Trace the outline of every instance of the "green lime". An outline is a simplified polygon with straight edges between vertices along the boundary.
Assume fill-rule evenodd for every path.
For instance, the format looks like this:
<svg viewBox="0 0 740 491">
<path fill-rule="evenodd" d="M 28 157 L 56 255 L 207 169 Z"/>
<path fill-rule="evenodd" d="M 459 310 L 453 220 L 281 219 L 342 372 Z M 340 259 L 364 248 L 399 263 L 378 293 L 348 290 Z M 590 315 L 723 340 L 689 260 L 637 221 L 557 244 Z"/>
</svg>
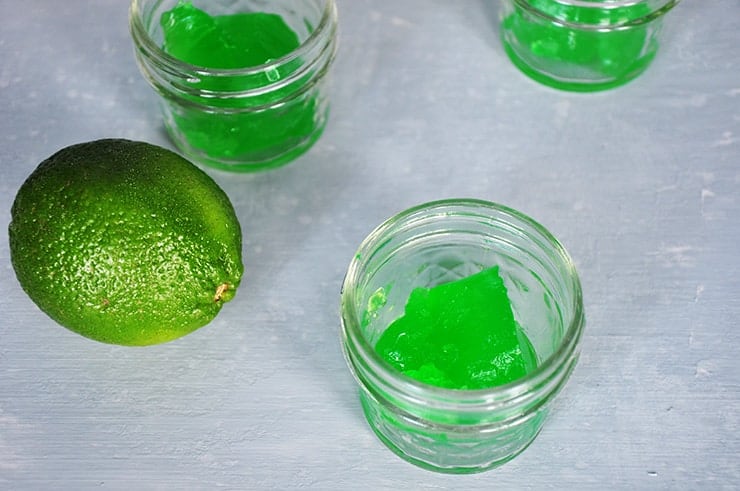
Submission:
<svg viewBox="0 0 740 491">
<path fill-rule="evenodd" d="M 42 162 L 20 187 L 12 207 L 9 231 L 11 260 L 21 286 L 35 303 L 54 320 L 71 330 L 94 340 L 120 345 L 149 345 L 173 340 L 209 323 L 234 295 L 242 277 L 241 230 L 232 205 L 225 193 L 206 173 L 175 153 L 151 144 L 118 139 L 106 139 L 73 145 L 61 150 Z"/>
</svg>

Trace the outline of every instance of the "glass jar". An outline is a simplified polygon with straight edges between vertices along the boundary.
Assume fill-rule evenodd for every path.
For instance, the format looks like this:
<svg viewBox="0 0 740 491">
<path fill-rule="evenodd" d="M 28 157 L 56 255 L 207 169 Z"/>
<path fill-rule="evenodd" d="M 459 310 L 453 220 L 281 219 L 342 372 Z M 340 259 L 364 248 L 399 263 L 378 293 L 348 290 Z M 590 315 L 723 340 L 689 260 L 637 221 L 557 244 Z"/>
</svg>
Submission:
<svg viewBox="0 0 740 491">
<path fill-rule="evenodd" d="M 337 48 L 337 13 L 334 0 L 277 0 L 268 2 L 257 0 L 214 0 L 189 2 L 212 17 L 249 13 L 277 14 L 297 36 L 299 45 L 294 51 L 260 65 L 241 68 L 214 68 L 187 63 L 171 55 L 164 49 L 165 35 L 162 18 L 183 2 L 179 0 L 131 0 L 129 21 L 137 62 L 142 73 L 158 94 L 166 129 L 179 150 L 194 161 L 226 170 L 253 171 L 274 167 L 291 161 L 309 149 L 321 135 L 328 117 L 328 74 Z"/>
<path fill-rule="evenodd" d="M 557 240 L 539 224 L 517 211 L 486 201 L 463 199 L 438 201 L 421 205 L 394 216 L 378 227 L 364 240 L 348 268 L 341 292 L 342 345 L 348 365 L 360 387 L 360 401 L 369 425 L 381 440 L 399 456 L 421 467 L 448 473 L 470 473 L 486 470 L 506 462 L 524 450 L 540 431 L 554 397 L 566 382 L 578 359 L 581 335 L 585 324 L 580 283 L 571 259 Z M 473 274 L 497 264 L 506 287 L 516 321 L 531 343 L 536 355 L 536 367 L 525 376 L 506 385 L 477 390 L 458 390 L 426 385 L 402 374 L 381 358 L 374 347 L 384 330 L 404 312 L 404 304 L 415 287 L 430 287 Z"/>
<path fill-rule="evenodd" d="M 621 85 L 637 77 L 649 66 L 656 54 L 664 16 L 677 4 L 677 0 L 503 0 L 501 12 L 501 34 L 504 47 L 511 61 L 530 78 L 549 86 L 570 91 L 593 91 L 606 89 Z"/>
</svg>

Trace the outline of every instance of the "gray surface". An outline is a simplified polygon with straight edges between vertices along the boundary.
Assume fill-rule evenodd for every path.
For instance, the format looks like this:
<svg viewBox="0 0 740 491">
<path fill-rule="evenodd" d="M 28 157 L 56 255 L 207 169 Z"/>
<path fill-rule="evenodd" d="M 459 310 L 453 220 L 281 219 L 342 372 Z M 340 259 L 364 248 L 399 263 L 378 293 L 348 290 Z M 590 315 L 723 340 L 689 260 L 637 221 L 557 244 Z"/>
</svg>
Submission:
<svg viewBox="0 0 740 491">
<path fill-rule="evenodd" d="M 685 1 L 673 13 L 662 51 L 649 71 L 625 88 L 585 96 L 554 91 L 527 80 L 505 59 L 493 21 L 496 2 L 341 0 L 341 52 L 334 69 L 333 117 L 322 140 L 308 155 L 280 170 L 253 176 L 210 172 L 232 197 L 245 231 L 246 280 L 237 296 L 208 327 L 173 343 L 142 350 L 92 343 L 53 324 L 20 290 L 10 266 L 7 238 L 10 204 L 21 182 L 41 160 L 65 145 L 103 137 L 127 137 L 169 146 L 153 102 L 156 98 L 137 71 L 127 30 L 127 4 L 122 0 L 0 2 L 0 288 L 0 489 L 507 489 L 511 488 L 728 489 L 740 488 L 740 253 L 740 4 L 735 0 Z M 345 269 L 362 237 L 389 215 L 425 200 L 464 196 L 493 200 L 518 208 L 546 225 L 569 248 L 582 276 L 588 320 L 582 359 L 545 429 L 526 452 L 500 469 L 473 476 L 445 476 L 414 468 L 387 450 L 366 428 L 338 342 L 338 292 Z"/>
</svg>

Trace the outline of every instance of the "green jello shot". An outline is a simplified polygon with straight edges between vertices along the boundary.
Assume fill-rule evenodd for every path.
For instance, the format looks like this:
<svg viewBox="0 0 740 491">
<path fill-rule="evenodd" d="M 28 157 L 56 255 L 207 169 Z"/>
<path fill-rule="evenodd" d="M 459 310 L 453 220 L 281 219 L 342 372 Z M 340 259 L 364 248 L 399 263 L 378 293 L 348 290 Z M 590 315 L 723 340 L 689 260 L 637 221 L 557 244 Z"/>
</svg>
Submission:
<svg viewBox="0 0 740 491">
<path fill-rule="evenodd" d="M 350 263 L 341 291 L 342 345 L 349 368 L 358 382 L 360 403 L 371 429 L 391 450 L 409 462 L 431 470 L 449 473 L 475 473 L 501 465 L 522 452 L 536 437 L 545 421 L 553 398 L 565 384 L 578 358 L 581 334 L 585 325 L 580 284 L 573 263 L 560 243 L 538 223 L 519 212 L 491 202 L 469 199 L 454 199 L 422 204 L 391 217 L 368 235 Z"/>
<path fill-rule="evenodd" d="M 160 102 L 166 128 L 177 147 L 192 160 L 226 170 L 253 171 L 274 167 L 291 161 L 309 149 L 323 132 L 328 116 L 327 75 L 336 51 L 336 8 L 333 0 L 308 0 L 296 3 L 285 0 L 265 3 L 254 0 L 213 0 L 209 1 L 161 0 L 133 0 L 131 8 L 131 30 L 141 71 L 161 96 Z"/>
<path fill-rule="evenodd" d="M 512 62 L 526 74 L 539 82 L 559 89 L 575 91 L 590 91 L 603 90 L 622 85 L 640 75 L 651 63 L 657 52 L 664 15 L 676 4 L 676 0 L 504 0 L 501 13 L 501 34 L 504 47 Z"/>
</svg>

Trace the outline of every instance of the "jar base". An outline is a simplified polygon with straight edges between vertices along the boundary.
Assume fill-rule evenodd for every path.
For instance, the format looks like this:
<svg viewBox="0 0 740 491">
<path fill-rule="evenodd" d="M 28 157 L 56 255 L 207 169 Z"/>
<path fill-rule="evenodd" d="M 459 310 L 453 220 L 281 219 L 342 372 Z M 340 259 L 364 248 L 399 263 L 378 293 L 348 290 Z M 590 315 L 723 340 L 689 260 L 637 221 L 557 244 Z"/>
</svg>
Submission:
<svg viewBox="0 0 740 491">
<path fill-rule="evenodd" d="M 322 135 L 325 128 L 325 124 L 316 127 L 315 131 L 297 145 L 284 152 L 273 157 L 260 160 L 253 160 L 247 161 L 238 159 L 230 160 L 222 158 L 215 158 L 189 144 L 185 138 L 181 136 L 175 126 L 168 123 L 165 117 L 165 129 L 170 139 L 178 150 L 187 158 L 198 164 L 224 171 L 243 173 L 261 172 L 284 166 L 292 162 L 312 148 Z"/>
<path fill-rule="evenodd" d="M 524 452 L 535 440 L 541 429 L 546 418 L 546 412 L 541 412 L 523 423 L 504 430 L 502 434 L 492 435 L 488 441 L 482 442 L 479 434 L 466 442 L 464 438 L 453 442 L 450 433 L 420 426 L 418 421 L 407 421 L 401 416 L 385 408 L 366 393 L 360 392 L 360 402 L 367 422 L 373 432 L 385 446 L 402 459 L 416 466 L 430 471 L 447 474 L 476 474 L 502 466 Z M 475 459 L 476 450 L 487 452 Z M 412 455 L 415 451 L 419 456 Z"/>
<path fill-rule="evenodd" d="M 584 81 L 568 80 L 564 78 L 559 78 L 539 70 L 535 68 L 518 55 L 514 48 L 504 39 L 502 39 L 505 52 L 512 63 L 524 74 L 531 79 L 543 85 L 560 90 L 574 92 L 595 92 L 607 90 L 622 86 L 632 81 L 644 72 L 652 62 L 654 54 L 648 58 L 641 60 L 639 66 L 634 70 L 622 77 L 610 79 L 606 79 L 602 81 Z"/>
</svg>

